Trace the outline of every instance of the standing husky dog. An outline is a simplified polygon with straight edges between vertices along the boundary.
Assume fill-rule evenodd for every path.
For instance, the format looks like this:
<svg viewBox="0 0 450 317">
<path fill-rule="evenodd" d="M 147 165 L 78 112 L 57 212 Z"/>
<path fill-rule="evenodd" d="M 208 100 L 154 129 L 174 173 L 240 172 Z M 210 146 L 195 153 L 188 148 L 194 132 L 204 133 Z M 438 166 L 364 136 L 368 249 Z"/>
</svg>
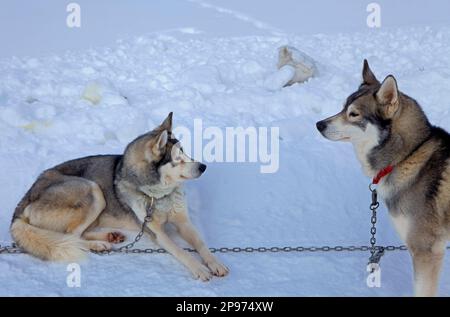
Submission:
<svg viewBox="0 0 450 317">
<path fill-rule="evenodd" d="M 125 241 L 125 236 L 119 232 L 98 232 L 95 228 L 125 228 L 139 230 L 146 215 L 147 208 L 153 207 L 152 219 L 148 224 L 148 231 L 158 244 L 174 256 L 191 271 L 194 277 L 207 282 L 213 275 L 224 276 L 228 273 L 228 269 L 216 260 L 195 230 L 189 219 L 181 185 L 184 180 L 197 178 L 206 170 L 206 165 L 194 161 L 185 154 L 172 134 L 172 112 L 163 123 L 154 130 L 137 138 L 128 145 L 123 155 L 105 155 L 86 157 L 66 162 L 42 173 L 16 208 L 11 225 L 11 234 L 17 244 L 30 254 L 45 260 L 73 261 L 83 256 L 86 250 L 102 251 L 111 249 L 113 243 L 119 243 Z M 186 251 L 176 245 L 163 230 L 166 223 L 174 224 L 182 237 L 196 249 L 206 265 L 202 264 Z"/>
<path fill-rule="evenodd" d="M 395 78 L 391 75 L 386 77 L 382 83 L 377 80 L 365 59 L 363 70 L 363 82 L 357 91 L 349 96 L 341 112 L 317 123 L 317 127 L 324 137 L 334 141 L 350 141 L 353 145 L 357 156 L 367 176 L 374 177 L 374 183 L 379 183 L 378 191 L 385 200 L 392 220 L 401 238 L 407 245 L 413 260 L 415 285 L 415 293 L 419 296 L 432 296 L 437 294 L 439 275 L 443 260 L 447 241 L 450 236 L 450 135 L 440 128 L 432 126 L 416 101 L 398 90 Z"/>
</svg>

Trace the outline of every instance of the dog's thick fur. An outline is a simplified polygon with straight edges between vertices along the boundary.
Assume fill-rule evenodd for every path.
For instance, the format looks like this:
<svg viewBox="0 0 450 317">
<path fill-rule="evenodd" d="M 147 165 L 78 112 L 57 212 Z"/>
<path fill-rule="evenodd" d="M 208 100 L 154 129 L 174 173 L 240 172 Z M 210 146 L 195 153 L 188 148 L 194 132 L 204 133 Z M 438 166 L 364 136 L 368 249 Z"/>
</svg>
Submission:
<svg viewBox="0 0 450 317">
<path fill-rule="evenodd" d="M 112 243 L 124 242 L 125 237 L 122 233 L 113 231 L 107 232 L 95 230 L 99 228 L 117 228 L 139 230 L 146 214 L 147 208 L 154 198 L 152 221 L 148 225 L 147 232 L 162 247 L 174 256 L 191 271 L 194 277 L 205 281 L 210 279 L 212 275 L 225 276 L 229 270 L 213 256 L 190 222 L 182 188 L 182 181 L 197 178 L 205 171 L 206 165 L 194 161 L 185 154 L 172 134 L 172 112 L 161 125 L 154 130 L 137 138 L 128 145 L 123 155 L 105 155 L 86 157 L 66 162 L 42 173 L 18 205 L 15 211 L 11 226 L 11 234 L 16 243 L 27 252 L 41 259 L 59 261 L 73 261 L 82 258 L 87 250 L 101 251 L 110 249 Z M 197 259 L 175 244 L 165 232 L 164 227 L 166 223 L 174 224 L 182 237 L 196 249 L 206 265 L 201 264 Z"/>
<path fill-rule="evenodd" d="M 415 286 L 415 293 L 419 296 L 432 296 L 437 294 L 439 275 L 445 253 L 446 244 L 450 237 L 450 135 L 442 129 L 431 125 L 418 103 L 413 99 L 398 90 L 396 79 L 390 74 L 381 84 L 370 69 L 368 63 L 364 60 L 363 81 L 358 90 L 349 96 L 341 112 L 317 123 L 317 128 L 326 138 L 336 141 L 348 141 L 352 143 L 365 173 L 372 178 L 381 170 L 390 165 L 394 167 L 393 172 L 382 179 L 377 189 L 386 203 L 392 220 L 400 236 L 405 242 L 413 259 Z"/>
</svg>

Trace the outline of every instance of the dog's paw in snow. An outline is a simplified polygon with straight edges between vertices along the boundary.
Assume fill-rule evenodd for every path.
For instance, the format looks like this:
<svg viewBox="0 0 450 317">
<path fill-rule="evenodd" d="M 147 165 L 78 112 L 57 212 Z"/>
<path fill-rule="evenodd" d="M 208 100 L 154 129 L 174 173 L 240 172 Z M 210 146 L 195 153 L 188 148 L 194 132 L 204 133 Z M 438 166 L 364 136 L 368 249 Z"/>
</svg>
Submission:
<svg viewBox="0 0 450 317">
<path fill-rule="evenodd" d="M 89 241 L 88 244 L 89 249 L 92 251 L 99 252 L 111 250 L 112 246 L 109 242 L 103 241 Z"/>
<path fill-rule="evenodd" d="M 229 271 L 228 267 L 227 267 L 216 260 L 208 263 L 206 263 L 208 267 L 215 276 L 222 277 L 226 276 L 229 272 Z"/>
<path fill-rule="evenodd" d="M 211 280 L 213 276 L 212 272 L 204 265 L 198 262 L 196 262 L 196 263 L 190 266 L 190 270 L 193 275 L 195 279 L 200 279 L 200 280 L 205 282 Z"/>
</svg>

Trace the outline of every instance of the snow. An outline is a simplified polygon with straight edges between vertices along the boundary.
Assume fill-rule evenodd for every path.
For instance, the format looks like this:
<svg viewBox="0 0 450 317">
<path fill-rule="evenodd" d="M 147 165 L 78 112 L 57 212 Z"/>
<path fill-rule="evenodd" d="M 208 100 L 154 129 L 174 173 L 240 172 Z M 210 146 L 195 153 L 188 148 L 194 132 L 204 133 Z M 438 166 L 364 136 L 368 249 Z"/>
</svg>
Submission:
<svg viewBox="0 0 450 317">
<path fill-rule="evenodd" d="M 331 1 L 305 4 L 302 12 L 297 1 L 218 1 L 138 1 L 130 6 L 118 1 L 105 7 L 105 1 L 79 1 L 84 15 L 81 29 L 73 30 L 57 25 L 65 16 L 65 7 L 50 0 L 43 0 L 40 5 L 16 1 L 3 4 L 0 27 L 2 45 L 0 64 L 0 161 L 2 165 L 0 199 L 3 203 L 0 219 L 0 244 L 11 241 L 8 230 L 15 205 L 42 170 L 69 159 L 100 153 L 121 153 L 130 140 L 155 126 L 172 110 L 176 125 L 192 128 L 194 119 L 202 118 L 204 126 L 223 128 L 237 126 L 280 127 L 280 163 L 278 173 L 261 175 L 259 163 L 209 163 L 206 174 L 186 186 L 191 216 L 209 246 L 276 246 L 367 245 L 369 237 L 369 180 L 365 178 L 350 146 L 327 141 L 317 133 L 314 122 L 339 111 L 346 97 L 359 86 L 363 58 L 367 58 L 379 79 L 391 73 L 396 76 L 400 89 L 418 100 L 432 122 L 450 130 L 450 99 L 446 89 L 450 83 L 450 24 L 441 17 L 449 7 L 448 2 L 438 1 L 432 6 L 416 1 L 417 9 L 379 1 L 386 12 L 386 26 L 376 31 L 365 26 L 366 8 L 353 0 L 341 5 Z M 185 268 L 169 255 L 90 255 L 89 260 L 81 263 L 81 288 L 66 287 L 67 265 L 43 262 L 25 255 L 0 255 L 0 295 L 48 295 L 52 296 L 101 295 L 184 295 L 214 296 L 251 295 L 403 296 L 412 294 L 411 260 L 406 252 L 388 253 L 382 260 L 382 288 L 370 289 L 365 284 L 367 253 L 352 253 L 311 253 L 217 254 L 232 271 L 228 277 L 205 283 L 193 280 Z M 290 70 L 277 70 L 278 48 L 284 45 L 296 47 L 317 61 L 318 75 L 299 85 L 282 88 Z M 401 245 L 383 205 L 379 213 L 379 244 Z M 450 263 L 447 256 L 442 274 L 440 295 L 450 294 Z M 408 9 L 403 18 L 392 19 L 393 13 Z M 12 20 L 23 15 L 29 23 L 17 23 Z M 316 12 L 327 7 L 325 20 Z M 154 246 L 147 240 L 139 246 Z M 44 18 L 34 13 L 46 11 Z"/>
</svg>

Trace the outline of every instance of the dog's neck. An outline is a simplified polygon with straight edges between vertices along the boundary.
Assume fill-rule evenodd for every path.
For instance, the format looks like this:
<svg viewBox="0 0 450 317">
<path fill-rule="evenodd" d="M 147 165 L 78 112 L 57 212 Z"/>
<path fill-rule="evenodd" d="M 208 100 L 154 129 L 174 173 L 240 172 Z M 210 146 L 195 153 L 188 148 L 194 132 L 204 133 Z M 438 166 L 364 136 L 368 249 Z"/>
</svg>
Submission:
<svg viewBox="0 0 450 317">
<path fill-rule="evenodd" d="M 389 166 L 396 166 L 410 156 L 428 140 L 431 134 L 431 125 L 419 107 L 415 107 L 410 105 L 410 107 L 404 108 L 402 112 L 398 114 L 397 118 L 394 118 L 389 131 L 384 138 L 381 139 L 379 144 L 374 147 L 369 151 L 367 159 L 374 174 L 372 177 L 381 170 Z"/>
<path fill-rule="evenodd" d="M 152 197 L 156 199 L 161 199 L 172 194 L 179 185 L 178 184 L 172 185 L 165 185 L 159 184 L 157 185 L 148 185 L 140 186 L 139 189 L 142 192 L 146 195 L 150 197 Z"/>
<path fill-rule="evenodd" d="M 157 199 L 161 199 L 170 195 L 178 188 L 180 187 L 180 184 L 176 184 L 166 185 L 158 183 L 156 184 L 146 183 L 136 176 L 136 175 L 132 169 L 127 168 L 124 164 L 123 160 L 120 160 L 116 167 L 116 178 L 114 182 L 114 189 L 122 204 L 129 206 L 129 202 L 123 197 L 122 192 L 124 190 L 139 192 L 144 195 L 148 197 Z"/>
</svg>

